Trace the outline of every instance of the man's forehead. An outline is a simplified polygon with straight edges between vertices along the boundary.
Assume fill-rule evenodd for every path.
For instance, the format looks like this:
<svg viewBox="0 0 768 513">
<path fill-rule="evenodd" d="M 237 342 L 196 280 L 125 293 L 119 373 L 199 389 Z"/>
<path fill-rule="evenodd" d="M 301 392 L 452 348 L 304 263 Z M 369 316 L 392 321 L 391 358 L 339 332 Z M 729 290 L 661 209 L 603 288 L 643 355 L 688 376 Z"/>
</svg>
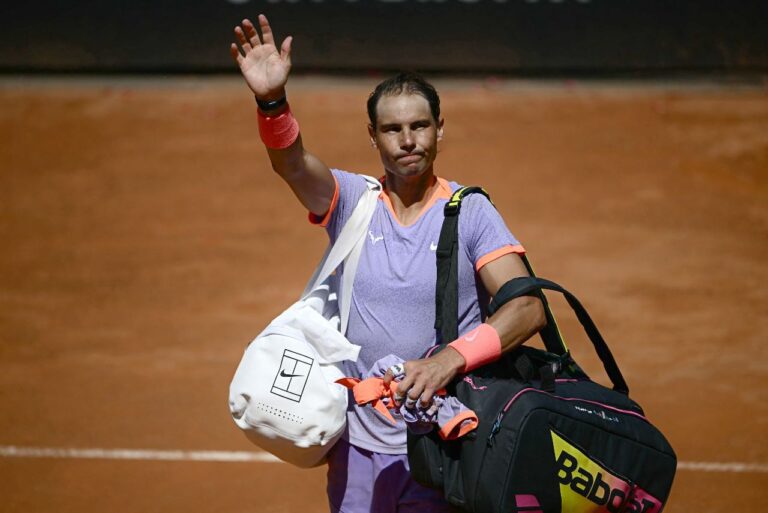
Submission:
<svg viewBox="0 0 768 513">
<path fill-rule="evenodd" d="M 391 95 L 383 96 L 379 99 L 376 110 L 378 123 L 384 124 L 391 123 L 406 123 L 426 119 L 432 119 L 432 115 L 428 100 L 421 95 L 416 93 L 403 93 L 398 95 Z"/>
</svg>

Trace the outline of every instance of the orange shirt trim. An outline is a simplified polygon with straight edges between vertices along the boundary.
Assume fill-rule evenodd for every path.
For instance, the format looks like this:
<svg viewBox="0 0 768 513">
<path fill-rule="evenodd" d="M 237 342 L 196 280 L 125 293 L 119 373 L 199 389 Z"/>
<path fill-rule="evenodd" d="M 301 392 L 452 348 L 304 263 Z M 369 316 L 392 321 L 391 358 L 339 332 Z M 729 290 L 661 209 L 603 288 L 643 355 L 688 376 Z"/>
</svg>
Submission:
<svg viewBox="0 0 768 513">
<path fill-rule="evenodd" d="M 403 225 L 399 219 L 395 212 L 390 198 L 385 189 L 380 193 L 380 197 L 383 201 L 395 220 L 396 220 L 401 227 L 410 226 L 419 220 L 419 218 L 433 206 L 438 199 L 450 199 L 452 195 L 452 191 L 448 181 L 440 177 L 436 177 L 438 185 L 433 192 L 432 195 L 422 208 L 419 213 L 415 221 L 409 225 Z"/>
<path fill-rule="evenodd" d="M 487 264 L 503 256 L 512 253 L 521 254 L 525 254 L 525 248 L 521 245 L 506 245 L 485 255 L 479 259 L 475 265 L 476 271 L 478 271 Z"/>
<path fill-rule="evenodd" d="M 328 211 L 322 216 L 315 214 L 311 212 L 308 215 L 309 222 L 322 227 L 326 227 L 336 207 L 338 202 L 339 192 L 339 184 L 334 175 L 334 179 L 335 187 L 334 194 Z"/>
</svg>

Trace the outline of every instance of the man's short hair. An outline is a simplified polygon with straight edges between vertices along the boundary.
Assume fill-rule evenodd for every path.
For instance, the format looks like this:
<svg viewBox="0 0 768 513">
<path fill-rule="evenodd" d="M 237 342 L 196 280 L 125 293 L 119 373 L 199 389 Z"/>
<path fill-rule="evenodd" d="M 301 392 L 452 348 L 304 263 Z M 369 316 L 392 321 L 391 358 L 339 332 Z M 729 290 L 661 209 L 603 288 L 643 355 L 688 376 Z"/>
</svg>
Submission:
<svg viewBox="0 0 768 513">
<path fill-rule="evenodd" d="M 380 83 L 369 96 L 367 103 L 367 110 L 371 126 L 375 128 L 377 119 L 377 107 L 379 99 L 383 96 L 393 96 L 405 93 L 408 94 L 418 94 L 424 97 L 428 102 L 433 117 L 436 123 L 439 123 L 440 117 L 440 101 L 439 96 L 435 88 L 420 75 L 414 72 L 401 72 L 396 75 Z"/>
</svg>

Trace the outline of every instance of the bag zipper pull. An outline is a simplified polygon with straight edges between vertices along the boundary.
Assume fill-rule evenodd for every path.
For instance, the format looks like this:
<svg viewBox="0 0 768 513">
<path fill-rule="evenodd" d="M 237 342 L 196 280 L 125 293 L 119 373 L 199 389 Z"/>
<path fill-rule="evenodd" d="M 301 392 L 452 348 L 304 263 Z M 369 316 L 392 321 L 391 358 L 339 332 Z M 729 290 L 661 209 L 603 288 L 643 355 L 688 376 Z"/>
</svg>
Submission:
<svg viewBox="0 0 768 513">
<path fill-rule="evenodd" d="M 501 428 L 501 424 L 504 416 L 504 412 L 502 410 L 497 416 L 492 427 L 489 435 L 487 440 L 487 444 L 489 447 L 493 447 L 494 439 L 495 435 L 499 432 Z"/>
</svg>

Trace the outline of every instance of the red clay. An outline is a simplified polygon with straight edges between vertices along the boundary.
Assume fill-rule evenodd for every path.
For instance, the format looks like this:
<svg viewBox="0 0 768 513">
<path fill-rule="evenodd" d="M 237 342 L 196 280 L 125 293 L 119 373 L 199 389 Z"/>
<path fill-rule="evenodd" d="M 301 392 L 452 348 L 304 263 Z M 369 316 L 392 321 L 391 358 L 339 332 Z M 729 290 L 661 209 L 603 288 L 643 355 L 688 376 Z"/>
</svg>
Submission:
<svg viewBox="0 0 768 513">
<path fill-rule="evenodd" d="M 227 386 L 246 343 L 299 293 L 326 244 L 324 232 L 312 226 L 286 186 L 272 173 L 257 134 L 254 101 L 240 82 L 58 82 L 25 88 L 17 81 L 0 86 L 0 372 L 0 445 L 213 450 L 255 450 L 228 419 Z M 669 438 L 683 461 L 768 463 L 768 366 L 765 347 L 768 315 L 768 94 L 759 88 L 526 85 L 439 82 L 446 121 L 445 141 L 436 164 L 439 176 L 487 187 L 514 234 L 525 244 L 539 274 L 564 284 L 578 295 L 593 314 L 622 367 L 634 397 Z M 283 464 L 139 462 L 0 458 L 0 495 L 5 512 L 325 512 L 324 470 L 300 471 Z M 301 124 L 305 145 L 331 166 L 373 174 L 381 173 L 377 155 L 367 142 L 364 102 L 373 83 L 304 79 L 289 83 L 292 107 Z M 768 497 L 768 473 L 707 473 L 680 470 L 667 513 L 758 511 Z M 554 303 L 577 360 L 605 383 L 598 363 L 561 300 Z"/>
</svg>

